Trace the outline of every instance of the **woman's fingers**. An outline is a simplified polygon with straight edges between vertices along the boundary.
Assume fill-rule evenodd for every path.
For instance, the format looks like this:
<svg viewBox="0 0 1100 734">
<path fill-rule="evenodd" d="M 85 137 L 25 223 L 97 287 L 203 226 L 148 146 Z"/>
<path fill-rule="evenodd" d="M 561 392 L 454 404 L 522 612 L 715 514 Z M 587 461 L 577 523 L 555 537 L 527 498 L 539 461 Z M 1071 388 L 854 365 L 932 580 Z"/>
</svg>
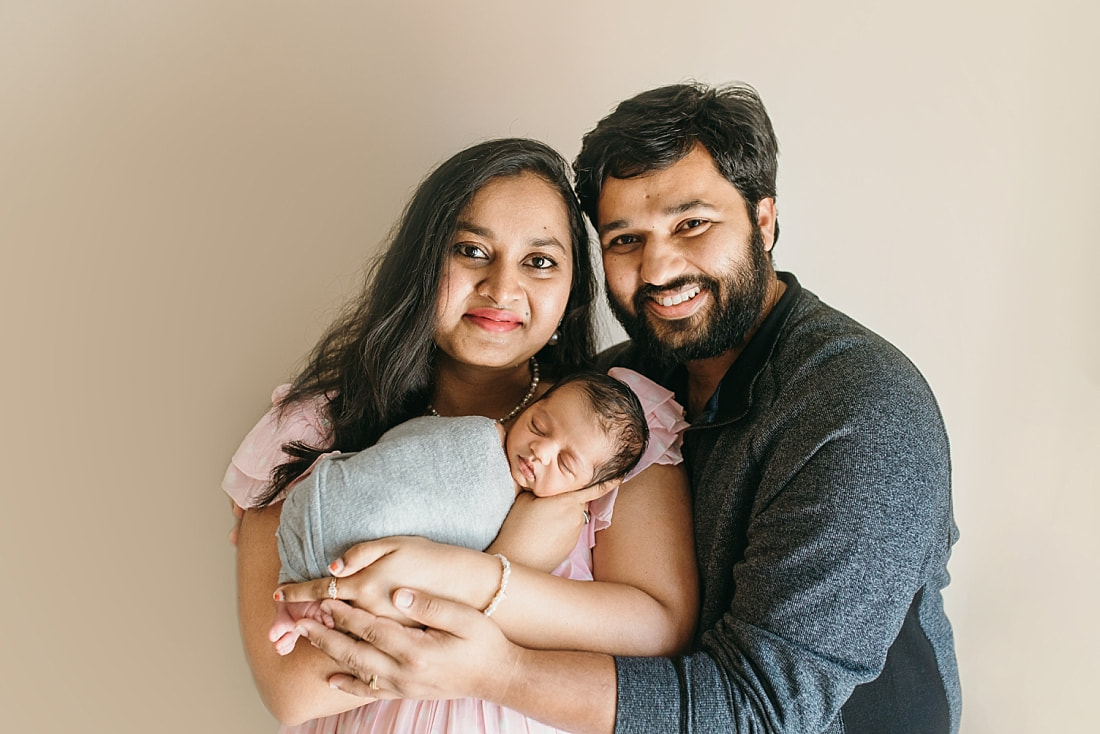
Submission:
<svg viewBox="0 0 1100 734">
<path fill-rule="evenodd" d="M 276 601 L 297 602 L 320 601 L 327 599 L 355 599 L 355 592 L 353 585 L 345 581 L 343 591 L 340 587 L 341 581 L 333 577 L 308 580 L 304 582 L 282 585 L 275 590 L 273 597 Z"/>
<path fill-rule="evenodd" d="M 384 556 L 394 551 L 401 541 L 401 535 L 357 544 L 344 553 L 342 557 L 333 561 L 329 567 L 329 571 L 338 577 L 345 577 L 353 574 L 365 568 Z"/>
</svg>

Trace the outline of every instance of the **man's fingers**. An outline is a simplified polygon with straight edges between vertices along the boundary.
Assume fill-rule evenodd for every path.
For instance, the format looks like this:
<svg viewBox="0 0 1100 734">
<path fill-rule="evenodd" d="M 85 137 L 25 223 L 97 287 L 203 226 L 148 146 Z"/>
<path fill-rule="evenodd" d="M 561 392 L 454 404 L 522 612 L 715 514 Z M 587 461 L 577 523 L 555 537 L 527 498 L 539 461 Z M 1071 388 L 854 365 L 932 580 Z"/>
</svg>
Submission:
<svg viewBox="0 0 1100 734">
<path fill-rule="evenodd" d="M 332 658 L 339 666 L 349 674 L 364 681 L 369 681 L 372 675 L 379 675 L 381 671 L 391 669 L 392 662 L 386 655 L 366 642 L 358 640 L 337 630 L 331 630 L 311 619 L 303 619 L 298 622 L 297 631 L 309 639 L 310 643 Z M 355 695 L 371 695 L 361 693 Z"/>
<path fill-rule="evenodd" d="M 376 685 L 380 686 L 378 690 L 371 688 L 368 683 L 350 675 L 340 674 L 335 674 L 328 679 L 328 682 L 331 687 L 350 694 L 366 698 L 379 698 L 388 697 L 381 690 L 381 680 L 376 681 Z"/>
</svg>

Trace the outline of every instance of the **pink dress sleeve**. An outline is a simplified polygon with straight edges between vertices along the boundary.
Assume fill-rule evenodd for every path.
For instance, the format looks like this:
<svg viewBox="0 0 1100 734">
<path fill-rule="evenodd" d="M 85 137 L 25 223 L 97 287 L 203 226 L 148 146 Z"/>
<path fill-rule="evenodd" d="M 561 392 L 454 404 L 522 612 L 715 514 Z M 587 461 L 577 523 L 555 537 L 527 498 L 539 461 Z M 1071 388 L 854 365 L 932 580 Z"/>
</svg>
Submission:
<svg viewBox="0 0 1100 734">
<path fill-rule="evenodd" d="M 625 383 L 638 395 L 647 419 L 650 435 L 646 450 L 636 466 L 624 479 L 624 484 L 652 464 L 676 465 L 682 462 L 682 431 L 689 425 L 684 419 L 685 412 L 673 393 L 637 372 L 624 368 L 612 368 L 608 374 Z M 591 520 L 583 529 L 577 544 L 566 561 L 553 574 L 580 580 L 591 580 L 591 550 L 596 544 L 596 533 L 610 526 L 615 502 L 620 489 L 616 489 L 589 504 Z"/>
<path fill-rule="evenodd" d="M 272 407 L 247 435 L 233 456 L 222 482 L 222 489 L 242 508 L 250 508 L 267 486 L 273 469 L 286 461 L 288 457 L 281 447 L 288 442 L 299 441 L 311 446 L 326 446 L 329 440 L 323 400 L 318 398 L 291 406 L 288 410 L 280 412 L 278 406 L 291 387 L 287 384 L 276 388 L 272 396 Z"/>
</svg>

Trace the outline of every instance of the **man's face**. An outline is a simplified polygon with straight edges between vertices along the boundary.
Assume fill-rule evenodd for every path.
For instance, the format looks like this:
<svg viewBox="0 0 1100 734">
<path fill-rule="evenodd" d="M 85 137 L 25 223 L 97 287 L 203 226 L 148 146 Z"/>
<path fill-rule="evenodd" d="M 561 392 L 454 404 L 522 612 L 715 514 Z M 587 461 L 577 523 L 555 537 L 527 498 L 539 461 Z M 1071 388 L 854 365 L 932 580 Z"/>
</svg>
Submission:
<svg viewBox="0 0 1100 734">
<path fill-rule="evenodd" d="M 610 306 L 630 337 L 651 354 L 667 361 L 680 362 L 714 357 L 741 345 L 761 317 L 772 270 L 767 254 L 773 243 L 775 212 L 773 199 L 763 199 L 754 217 L 750 217 L 743 197 L 719 172 L 706 149 L 699 145 L 671 167 L 629 179 L 606 178 L 598 202 L 598 228 Z"/>
</svg>

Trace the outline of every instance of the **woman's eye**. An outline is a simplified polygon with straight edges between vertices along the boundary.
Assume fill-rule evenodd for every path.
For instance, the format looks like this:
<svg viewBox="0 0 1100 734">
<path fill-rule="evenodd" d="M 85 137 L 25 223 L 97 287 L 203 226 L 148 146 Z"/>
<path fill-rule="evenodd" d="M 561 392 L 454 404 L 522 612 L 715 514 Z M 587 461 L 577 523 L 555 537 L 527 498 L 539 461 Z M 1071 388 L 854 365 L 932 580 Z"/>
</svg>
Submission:
<svg viewBox="0 0 1100 734">
<path fill-rule="evenodd" d="M 540 255 L 534 255 L 527 260 L 528 265 L 538 270 L 546 270 L 551 269 L 557 266 L 557 262 L 548 256 Z"/>
<path fill-rule="evenodd" d="M 459 256 L 472 259 L 487 259 L 487 255 L 483 249 L 478 245 L 470 243 L 457 243 L 454 249 Z"/>
</svg>

